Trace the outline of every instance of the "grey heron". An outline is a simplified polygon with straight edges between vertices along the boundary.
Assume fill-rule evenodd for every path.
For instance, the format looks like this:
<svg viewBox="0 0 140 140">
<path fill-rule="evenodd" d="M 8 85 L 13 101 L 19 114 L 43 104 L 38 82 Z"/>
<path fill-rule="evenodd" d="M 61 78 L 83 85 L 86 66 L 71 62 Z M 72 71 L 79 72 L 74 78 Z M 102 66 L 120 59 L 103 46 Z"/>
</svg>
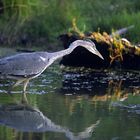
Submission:
<svg viewBox="0 0 140 140">
<path fill-rule="evenodd" d="M 91 41 L 85 40 L 76 40 L 70 44 L 69 48 L 61 51 L 49 53 L 50 52 L 38 52 L 26 53 L 22 53 L 7 57 L 0 59 L 0 78 L 13 79 L 17 80 L 15 84 L 11 87 L 13 88 L 17 86 L 21 83 L 24 83 L 23 92 L 24 93 L 25 93 L 27 85 L 29 81 L 30 80 L 37 77 L 48 67 L 57 59 L 69 54 L 77 47 L 80 46 L 86 48 L 87 50 L 103 59 L 102 55 L 99 52 L 96 48 L 95 44 Z"/>
</svg>

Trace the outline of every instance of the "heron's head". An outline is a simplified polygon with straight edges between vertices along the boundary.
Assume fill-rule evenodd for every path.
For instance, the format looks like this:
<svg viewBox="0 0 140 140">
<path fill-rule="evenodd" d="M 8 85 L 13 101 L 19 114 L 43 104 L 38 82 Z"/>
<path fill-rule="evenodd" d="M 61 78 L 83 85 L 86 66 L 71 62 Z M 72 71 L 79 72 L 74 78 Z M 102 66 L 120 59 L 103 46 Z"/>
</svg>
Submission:
<svg viewBox="0 0 140 140">
<path fill-rule="evenodd" d="M 77 40 L 72 43 L 74 46 L 81 46 L 85 48 L 92 53 L 98 56 L 102 59 L 105 59 L 103 57 L 98 50 L 97 50 L 95 45 L 94 42 L 93 42 L 90 40 Z"/>
</svg>

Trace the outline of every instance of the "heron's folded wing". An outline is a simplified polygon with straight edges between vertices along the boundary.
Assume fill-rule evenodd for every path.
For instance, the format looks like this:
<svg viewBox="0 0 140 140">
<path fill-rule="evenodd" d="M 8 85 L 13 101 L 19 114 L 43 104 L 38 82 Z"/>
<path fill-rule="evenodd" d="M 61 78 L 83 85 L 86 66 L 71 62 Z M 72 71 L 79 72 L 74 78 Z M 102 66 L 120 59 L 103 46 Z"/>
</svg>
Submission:
<svg viewBox="0 0 140 140">
<path fill-rule="evenodd" d="M 43 61 L 38 53 L 26 53 L 24 54 L 20 54 L 13 56 L 4 58 L 0 60 L 0 73 L 1 75 L 5 75 L 22 76 L 26 76 L 35 75 L 39 73 L 43 70 L 44 70 L 45 66 L 47 65 L 45 61 Z"/>
</svg>

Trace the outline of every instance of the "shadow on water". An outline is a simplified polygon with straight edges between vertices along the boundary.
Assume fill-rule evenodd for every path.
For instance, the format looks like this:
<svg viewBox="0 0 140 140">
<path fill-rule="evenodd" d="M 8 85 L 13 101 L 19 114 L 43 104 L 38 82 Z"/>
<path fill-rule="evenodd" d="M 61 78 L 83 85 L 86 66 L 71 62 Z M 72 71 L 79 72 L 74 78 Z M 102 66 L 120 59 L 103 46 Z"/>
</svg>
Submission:
<svg viewBox="0 0 140 140">
<path fill-rule="evenodd" d="M 16 88 L 12 91 L 12 96 L 5 94 L 8 86 L 9 86 L 9 82 L 3 81 L 0 84 L 0 139 L 13 140 L 45 140 L 94 140 L 122 140 L 140 139 L 140 95 L 139 97 L 140 89 L 140 72 L 116 71 L 97 71 L 93 70 L 71 71 L 67 71 L 61 70 L 55 65 L 48 69 L 46 73 L 44 73 L 39 77 L 31 81 L 27 90 L 27 97 L 28 101 L 23 100 L 21 93 L 22 89 L 22 85 Z"/>
<path fill-rule="evenodd" d="M 64 71 L 63 76 L 64 77 L 63 80 L 62 84 L 63 84 L 62 88 L 62 92 L 64 89 L 65 93 L 71 93 L 75 94 L 76 93 L 83 94 L 81 93 L 85 94 L 100 95 L 109 94 L 113 95 L 114 93 L 113 89 L 120 90 L 125 90 L 131 92 L 136 92 L 136 89 L 140 94 L 139 89 L 140 91 L 140 72 L 124 71 L 90 71 L 74 72 Z"/>
</svg>

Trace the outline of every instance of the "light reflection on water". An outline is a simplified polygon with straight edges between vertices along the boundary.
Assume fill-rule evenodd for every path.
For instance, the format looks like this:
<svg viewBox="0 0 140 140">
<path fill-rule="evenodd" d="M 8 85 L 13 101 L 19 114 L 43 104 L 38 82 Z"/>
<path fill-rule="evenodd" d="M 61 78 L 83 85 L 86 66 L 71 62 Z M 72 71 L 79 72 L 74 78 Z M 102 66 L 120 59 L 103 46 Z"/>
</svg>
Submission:
<svg viewBox="0 0 140 140">
<path fill-rule="evenodd" d="M 28 102 L 23 102 L 21 90 L 22 90 L 22 86 L 15 88 L 13 92 L 13 96 L 6 95 L 6 90 L 9 85 L 9 82 L 3 81 L 0 82 L 0 92 L 1 96 L 0 101 L 0 139 L 7 139 L 11 140 L 15 139 L 20 140 L 28 139 L 33 140 L 57 140 L 94 140 L 122 140 L 140 139 L 140 95 L 139 97 L 140 89 L 140 73 L 136 72 L 129 72 L 125 71 L 121 72 L 113 71 L 89 71 L 73 72 L 60 70 L 59 65 L 54 65 L 39 77 L 31 81 L 29 86 L 27 89 L 27 96 Z"/>
</svg>

